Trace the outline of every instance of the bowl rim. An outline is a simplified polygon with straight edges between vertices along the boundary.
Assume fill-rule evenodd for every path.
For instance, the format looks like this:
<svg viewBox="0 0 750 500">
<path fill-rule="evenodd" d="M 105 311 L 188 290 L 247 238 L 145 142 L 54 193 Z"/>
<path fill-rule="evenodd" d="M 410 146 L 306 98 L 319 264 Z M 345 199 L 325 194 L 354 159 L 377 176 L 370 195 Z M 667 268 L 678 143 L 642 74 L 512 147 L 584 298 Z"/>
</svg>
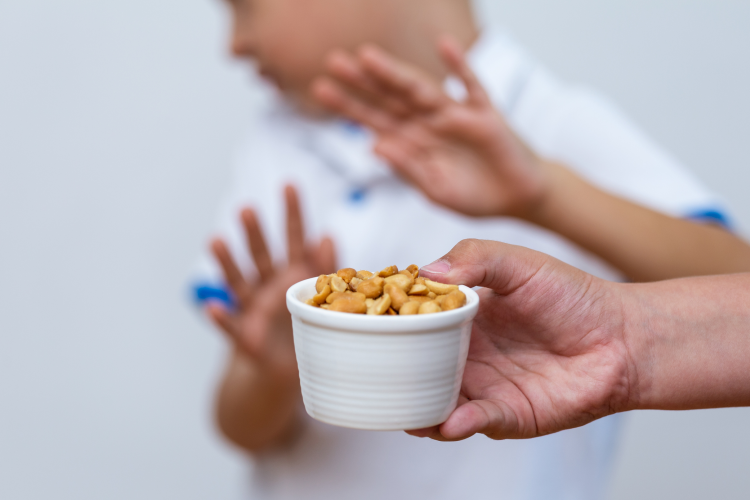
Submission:
<svg viewBox="0 0 750 500">
<path fill-rule="evenodd" d="M 479 295 L 472 289 L 460 284 L 459 289 L 466 294 L 467 304 L 461 308 L 434 314 L 401 316 L 372 316 L 329 311 L 307 305 L 304 301 L 313 296 L 318 276 L 298 282 L 287 290 L 286 299 L 288 308 L 293 317 L 304 322 L 329 329 L 350 332 L 356 331 L 360 332 L 388 334 L 393 333 L 416 332 L 432 332 L 451 329 L 473 320 L 478 310 L 479 304 Z M 303 291 L 307 291 L 308 298 L 299 298 Z"/>
</svg>

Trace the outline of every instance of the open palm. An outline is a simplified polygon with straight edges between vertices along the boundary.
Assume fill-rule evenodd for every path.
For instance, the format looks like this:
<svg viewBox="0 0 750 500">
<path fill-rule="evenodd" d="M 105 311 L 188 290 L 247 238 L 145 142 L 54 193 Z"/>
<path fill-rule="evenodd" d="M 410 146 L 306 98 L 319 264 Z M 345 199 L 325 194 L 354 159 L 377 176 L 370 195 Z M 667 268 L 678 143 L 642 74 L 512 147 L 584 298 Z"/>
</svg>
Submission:
<svg viewBox="0 0 750 500">
<path fill-rule="evenodd" d="M 356 58 L 338 50 L 330 56 L 328 65 L 332 78 L 321 78 L 314 84 L 313 93 L 325 105 L 334 111 L 371 128 L 376 134 L 375 152 L 386 160 L 400 174 L 435 202 L 465 214 L 474 216 L 519 215 L 530 208 L 541 196 L 544 188 L 542 164 L 513 133 L 496 110 L 456 44 L 449 40 L 443 40 L 439 48 L 447 67 L 462 80 L 467 92 L 466 100 L 457 101 L 449 97 L 431 76 L 373 46 L 364 47 Z"/>
<path fill-rule="evenodd" d="M 303 222 L 296 190 L 289 185 L 285 191 L 287 211 L 287 230 L 289 254 L 287 266 L 275 266 L 255 213 L 251 208 L 243 210 L 241 217 L 257 272 L 257 279 L 250 279 L 242 274 L 223 241 L 215 240 L 212 244 L 212 250 L 222 268 L 226 282 L 231 289 L 236 300 L 236 311 L 230 311 L 218 304 L 209 306 L 209 314 L 218 326 L 229 336 L 236 348 L 254 362 L 268 369 L 271 373 L 293 379 L 297 377 L 296 357 L 294 352 L 291 317 L 287 309 L 285 297 L 288 288 L 299 281 L 324 273 L 332 272 L 335 268 L 335 254 L 332 240 L 325 238 L 317 245 L 309 246 L 305 241 Z"/>
<path fill-rule="evenodd" d="M 480 308 L 475 320 L 459 405 L 447 421 L 438 427 L 410 432 L 415 435 L 443 440 L 463 439 L 477 433 L 483 433 L 494 439 L 518 439 L 535 437 L 586 424 L 594 420 L 627 408 L 634 396 L 631 386 L 636 377 L 624 334 L 623 317 L 616 285 L 593 277 L 543 254 L 521 248 L 494 242 L 467 240 L 456 246 L 445 258 L 450 265 L 450 271 L 441 275 L 423 271 L 425 275 L 448 282 L 488 287 L 480 292 Z"/>
</svg>

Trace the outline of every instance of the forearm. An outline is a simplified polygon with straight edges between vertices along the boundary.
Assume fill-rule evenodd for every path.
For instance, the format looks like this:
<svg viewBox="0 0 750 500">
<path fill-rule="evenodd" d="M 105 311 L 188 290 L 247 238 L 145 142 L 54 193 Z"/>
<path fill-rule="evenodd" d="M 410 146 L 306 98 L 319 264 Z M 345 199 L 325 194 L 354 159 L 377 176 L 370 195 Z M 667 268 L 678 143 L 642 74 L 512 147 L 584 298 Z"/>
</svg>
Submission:
<svg viewBox="0 0 750 500">
<path fill-rule="evenodd" d="M 237 351 L 232 354 L 230 361 L 218 392 L 216 414 L 217 422 L 221 431 L 231 442 L 248 451 L 255 452 L 281 444 L 293 436 L 300 423 L 298 419 L 301 400 L 298 377 L 278 376 L 265 372 Z"/>
<path fill-rule="evenodd" d="M 625 338 L 636 367 L 636 372 L 631 409 L 652 409 L 675 410 L 740 406 L 750 406 L 750 274 L 686 279 L 649 284 L 615 285 L 622 288 L 626 306 Z"/>
<path fill-rule="evenodd" d="M 545 163 L 550 185 L 542 202 L 529 213 L 527 220 L 558 233 L 607 261 L 634 281 L 653 281 L 690 276 L 745 272 L 750 271 L 750 246 L 727 231 L 712 225 L 695 223 L 670 217 L 609 194 L 593 186 L 563 167 L 552 163 Z"/>
</svg>

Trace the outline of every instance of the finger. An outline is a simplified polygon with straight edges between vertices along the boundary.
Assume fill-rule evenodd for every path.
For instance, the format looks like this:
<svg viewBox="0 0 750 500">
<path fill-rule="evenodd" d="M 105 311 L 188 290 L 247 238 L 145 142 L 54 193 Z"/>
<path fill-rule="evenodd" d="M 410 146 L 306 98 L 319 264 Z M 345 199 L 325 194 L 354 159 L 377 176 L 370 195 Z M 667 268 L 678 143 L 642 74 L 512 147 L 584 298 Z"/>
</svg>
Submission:
<svg viewBox="0 0 750 500">
<path fill-rule="evenodd" d="M 543 267 L 551 265 L 567 267 L 570 272 L 579 276 L 570 276 L 573 280 L 577 279 L 585 281 L 585 274 L 549 256 L 526 248 L 493 241 L 470 239 L 459 242 L 447 255 L 420 269 L 420 275 L 433 280 L 445 283 L 461 284 L 471 287 L 478 286 L 490 288 L 500 295 L 508 295 L 531 280 Z"/>
<path fill-rule="evenodd" d="M 431 188 L 429 170 L 420 151 L 414 145 L 396 138 L 388 138 L 380 141 L 374 146 L 374 153 L 382 158 L 402 177 L 407 181 L 423 191 L 427 191 Z"/>
<path fill-rule="evenodd" d="M 213 303 L 206 306 L 206 312 L 212 321 L 225 335 L 235 348 L 241 351 L 251 357 L 256 358 L 258 350 L 255 340 L 255 336 L 244 331 L 240 324 L 240 320 L 237 316 L 233 315 L 224 307 L 217 303 Z"/>
<path fill-rule="evenodd" d="M 449 68 L 449 70 L 461 79 L 467 91 L 468 100 L 473 103 L 480 104 L 489 104 L 490 100 L 483 86 L 475 74 L 466 61 L 465 54 L 458 43 L 453 37 L 445 36 L 440 39 L 438 43 L 439 51 L 443 60 Z"/>
<path fill-rule="evenodd" d="M 385 88 L 381 86 L 365 72 L 360 62 L 344 51 L 336 50 L 327 57 L 326 66 L 327 72 L 347 88 L 353 97 L 396 116 L 403 116 L 408 114 L 408 107 L 401 101 L 399 96 L 394 96 Z"/>
<path fill-rule="evenodd" d="M 293 264 L 303 263 L 305 259 L 305 239 L 304 230 L 298 194 L 295 188 L 288 184 L 285 188 L 285 196 L 287 211 L 287 235 L 289 262 Z"/>
<path fill-rule="evenodd" d="M 434 440 L 443 441 L 451 441 L 441 434 L 440 429 L 440 425 L 436 425 L 428 428 L 409 430 L 406 431 L 407 434 L 417 437 L 424 438 L 429 438 Z M 458 399 L 457 406 L 458 407 L 469 402 L 468 398 L 461 392 Z"/>
<path fill-rule="evenodd" d="M 424 438 L 428 438 L 438 440 L 442 438 L 439 431 L 439 426 L 434 426 L 427 428 L 410 430 L 404 431 L 408 434 L 415 437 Z"/>
<path fill-rule="evenodd" d="M 225 243 L 219 239 L 214 239 L 211 244 L 211 251 L 219 263 L 223 273 L 226 282 L 234 294 L 240 306 L 244 307 L 250 302 L 250 289 L 239 268 L 230 253 Z"/>
<path fill-rule="evenodd" d="M 406 63 L 398 60 L 374 45 L 366 45 L 359 51 L 358 58 L 367 74 L 382 87 L 389 89 L 394 97 L 399 96 L 402 101 L 415 111 L 426 112 L 433 111 L 446 102 L 448 99 L 439 84 L 425 73 Z"/>
<path fill-rule="evenodd" d="M 255 211 L 251 209 L 246 209 L 241 212 L 241 219 L 245 230 L 248 246 L 260 278 L 261 283 L 266 282 L 271 279 L 274 273 L 273 263 L 265 238 Z"/>
<path fill-rule="evenodd" d="M 229 337 L 235 343 L 238 332 L 237 323 L 235 317 L 229 313 L 228 309 L 217 303 L 209 303 L 206 307 L 206 313 L 215 325 Z"/>
<path fill-rule="evenodd" d="M 479 433 L 484 434 L 493 439 L 504 439 L 518 437 L 518 423 L 511 412 L 505 411 L 504 406 L 493 401 L 483 400 L 475 400 L 459 406 L 439 428 L 439 434 L 446 440 L 458 440 L 465 439 Z"/>
<path fill-rule="evenodd" d="M 326 77 L 320 77 L 314 81 L 311 91 L 316 100 L 335 113 L 343 116 L 358 123 L 371 128 L 377 132 L 389 130 L 395 125 L 395 120 L 389 114 L 378 108 L 352 96 L 341 85 Z"/>
<path fill-rule="evenodd" d="M 320 242 L 315 252 L 314 256 L 315 264 L 322 274 L 328 274 L 336 271 L 336 255 L 335 246 L 332 239 L 329 237 L 324 237 Z"/>
</svg>

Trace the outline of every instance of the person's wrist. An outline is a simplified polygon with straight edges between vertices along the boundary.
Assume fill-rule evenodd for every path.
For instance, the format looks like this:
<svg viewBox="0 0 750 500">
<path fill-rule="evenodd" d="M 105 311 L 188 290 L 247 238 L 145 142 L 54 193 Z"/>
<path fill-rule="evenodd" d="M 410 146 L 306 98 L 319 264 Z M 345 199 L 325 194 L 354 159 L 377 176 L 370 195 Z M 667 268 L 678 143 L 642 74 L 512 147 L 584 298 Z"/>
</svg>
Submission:
<svg viewBox="0 0 750 500">
<path fill-rule="evenodd" d="M 642 286 L 637 284 L 617 284 L 621 297 L 623 316 L 622 337 L 628 365 L 628 398 L 622 411 L 645 409 L 649 408 L 649 395 L 652 391 L 654 366 L 653 339 L 649 314 L 650 306 L 648 302 L 648 296 L 641 291 Z"/>
<path fill-rule="evenodd" d="M 545 227 L 549 218 L 548 215 L 553 210 L 554 200 L 559 182 L 560 175 L 556 164 L 542 159 L 535 156 L 532 162 L 534 166 L 535 178 L 533 185 L 522 204 L 521 209 L 516 212 L 516 217 L 531 223 Z"/>
</svg>

